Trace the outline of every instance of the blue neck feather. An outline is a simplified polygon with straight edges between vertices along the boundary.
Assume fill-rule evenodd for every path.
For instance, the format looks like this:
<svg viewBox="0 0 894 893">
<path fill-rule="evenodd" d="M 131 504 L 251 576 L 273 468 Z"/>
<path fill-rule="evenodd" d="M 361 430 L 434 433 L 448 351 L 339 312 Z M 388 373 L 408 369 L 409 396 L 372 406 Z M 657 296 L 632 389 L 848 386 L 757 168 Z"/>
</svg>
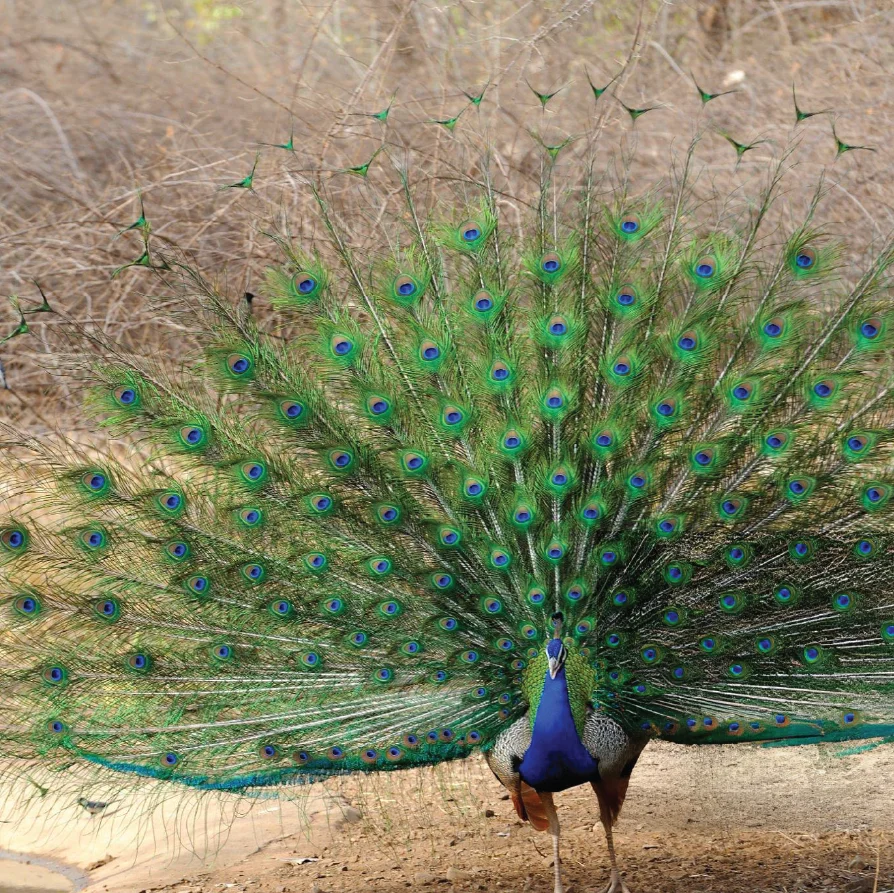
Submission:
<svg viewBox="0 0 894 893">
<path fill-rule="evenodd" d="M 533 788 L 544 791 L 559 791 L 597 778 L 597 762 L 583 746 L 575 724 L 570 704 L 565 670 L 563 666 L 553 679 L 546 673 L 543 694 L 536 712 L 530 745 L 524 756 L 519 768 L 522 779 Z"/>
</svg>

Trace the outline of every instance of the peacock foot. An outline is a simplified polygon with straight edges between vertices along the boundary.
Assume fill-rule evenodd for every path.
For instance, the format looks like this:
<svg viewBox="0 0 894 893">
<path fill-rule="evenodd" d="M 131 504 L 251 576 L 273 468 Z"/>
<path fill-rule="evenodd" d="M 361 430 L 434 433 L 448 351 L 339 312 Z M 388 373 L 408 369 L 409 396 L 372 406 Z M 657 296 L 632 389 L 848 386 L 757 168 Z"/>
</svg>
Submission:
<svg viewBox="0 0 894 893">
<path fill-rule="evenodd" d="M 619 872 L 612 870 L 610 882 L 606 888 L 601 893 L 631 893 L 631 892 L 622 879 Z"/>
</svg>

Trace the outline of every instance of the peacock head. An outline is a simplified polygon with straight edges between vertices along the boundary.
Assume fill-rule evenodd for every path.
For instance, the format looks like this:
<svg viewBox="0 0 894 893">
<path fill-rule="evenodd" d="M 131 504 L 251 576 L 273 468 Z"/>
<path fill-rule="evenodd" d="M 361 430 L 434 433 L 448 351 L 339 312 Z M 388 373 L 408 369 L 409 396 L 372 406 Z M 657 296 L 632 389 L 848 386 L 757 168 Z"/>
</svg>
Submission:
<svg viewBox="0 0 894 893">
<path fill-rule="evenodd" d="M 565 646 L 560 637 L 562 630 L 562 615 L 558 614 L 553 617 L 553 636 L 546 645 L 546 655 L 549 666 L 549 679 L 555 679 L 559 672 L 565 665 L 565 661 L 568 656 L 568 650 Z"/>
</svg>

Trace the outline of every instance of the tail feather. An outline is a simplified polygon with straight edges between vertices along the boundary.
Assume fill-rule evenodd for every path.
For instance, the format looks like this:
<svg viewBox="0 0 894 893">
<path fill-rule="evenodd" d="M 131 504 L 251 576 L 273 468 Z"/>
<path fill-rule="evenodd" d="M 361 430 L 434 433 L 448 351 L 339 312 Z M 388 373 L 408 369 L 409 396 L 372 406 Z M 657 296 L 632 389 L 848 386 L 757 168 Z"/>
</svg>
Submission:
<svg viewBox="0 0 894 893">
<path fill-rule="evenodd" d="M 463 757 L 525 712 L 528 668 L 561 609 L 565 633 L 592 667 L 592 702 L 628 725 L 678 741 L 855 738 L 889 727 L 894 680 L 894 606 L 882 582 L 894 574 L 891 532 L 894 370 L 888 285 L 894 242 L 884 241 L 864 273 L 853 276 L 814 222 L 822 187 L 787 237 L 767 228 L 790 156 L 782 155 L 756 197 L 719 196 L 716 209 L 696 198 L 697 139 L 664 187 L 637 197 L 629 177 L 598 172 L 594 156 L 570 165 L 548 153 L 535 203 L 518 201 L 487 159 L 432 219 L 419 205 L 407 170 L 388 185 L 405 206 L 366 232 L 367 220 L 346 227 L 321 184 L 315 190 L 325 237 L 318 255 L 277 236 L 282 261 L 267 272 L 264 294 L 276 316 L 246 310 L 173 252 L 145 274 L 191 318 L 202 354 L 189 366 L 133 356 L 95 332 L 82 332 L 74 365 L 91 383 L 87 409 L 132 448 L 128 459 L 38 440 L 18 444 L 31 452 L 19 512 L 0 523 L 1 586 L 9 609 L 0 622 L 0 679 L 9 716 L 0 738 L 10 755 L 63 767 L 74 756 L 119 769 L 209 787 L 247 788 L 350 771 L 392 769 Z M 537 828 L 545 821 L 539 800 L 524 791 L 516 806 Z"/>
</svg>

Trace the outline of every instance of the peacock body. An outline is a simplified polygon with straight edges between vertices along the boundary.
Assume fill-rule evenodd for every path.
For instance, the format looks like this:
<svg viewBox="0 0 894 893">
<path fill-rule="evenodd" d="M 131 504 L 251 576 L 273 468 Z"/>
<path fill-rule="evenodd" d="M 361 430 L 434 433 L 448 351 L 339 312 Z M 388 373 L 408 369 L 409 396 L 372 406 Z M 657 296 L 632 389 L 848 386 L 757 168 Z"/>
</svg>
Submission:
<svg viewBox="0 0 894 893">
<path fill-rule="evenodd" d="M 404 769 L 483 753 L 523 817 L 559 836 L 552 792 L 592 782 L 609 839 L 613 890 L 621 889 L 610 833 L 638 755 L 651 737 L 686 744 L 884 740 L 894 737 L 894 555 L 890 547 L 894 412 L 890 272 L 894 242 L 885 241 L 858 275 L 842 269 L 839 250 L 814 225 L 818 196 L 786 234 L 764 231 L 788 158 L 774 163 L 762 191 L 711 222 L 701 218 L 690 183 L 696 140 L 675 164 L 669 187 L 635 195 L 632 182 L 601 171 L 594 152 L 574 166 L 574 183 L 556 184 L 560 147 L 546 147 L 539 203 L 510 212 L 486 160 L 428 217 L 416 201 L 411 171 L 392 157 L 405 211 L 372 241 L 341 220 L 322 191 L 314 189 L 323 234 L 311 251 L 278 234 L 282 260 L 267 271 L 263 294 L 273 313 L 262 318 L 175 254 L 146 250 L 136 264 L 168 301 L 176 300 L 202 350 L 188 365 L 137 356 L 76 325 L 75 363 L 97 422 L 130 445 L 127 456 L 45 438 L 17 438 L 29 460 L 6 477 L 10 512 L 0 526 L 3 599 L 0 657 L 3 754 L 27 767 L 62 771 L 74 761 L 211 790 L 240 792 L 347 773 Z"/>
</svg>

